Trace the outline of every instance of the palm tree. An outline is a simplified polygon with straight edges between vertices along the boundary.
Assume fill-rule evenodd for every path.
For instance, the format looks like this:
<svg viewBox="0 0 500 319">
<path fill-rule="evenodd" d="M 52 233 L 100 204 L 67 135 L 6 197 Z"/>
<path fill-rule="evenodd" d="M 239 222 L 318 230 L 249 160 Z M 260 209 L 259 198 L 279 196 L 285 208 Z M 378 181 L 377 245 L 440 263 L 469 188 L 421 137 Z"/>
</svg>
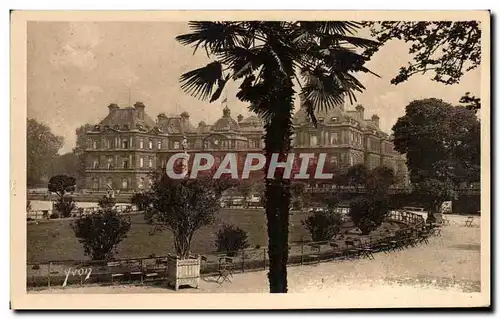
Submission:
<svg viewBox="0 0 500 319">
<path fill-rule="evenodd" d="M 185 73 L 180 77 L 181 87 L 185 92 L 203 100 L 209 99 L 211 103 L 219 98 L 229 80 L 242 81 L 236 96 L 239 100 L 250 103 L 248 108 L 265 120 L 264 152 L 268 160 L 274 152 L 280 154 L 279 158 L 284 159 L 291 148 L 292 118 L 294 107 L 295 90 L 294 81 L 300 86 L 300 95 L 304 107 L 312 122 L 316 125 L 315 111 L 332 107 L 343 103 L 346 97 L 355 102 L 354 92 L 361 92 L 364 88 L 352 73 L 357 72 L 370 72 L 364 65 L 367 60 L 360 51 L 373 48 L 378 44 L 373 41 L 352 36 L 361 25 L 354 22 L 306 22 L 302 21 L 290 22 L 251 21 L 225 22 L 189 22 L 192 33 L 181 35 L 176 38 L 182 45 L 193 45 L 195 53 L 200 46 L 213 61 L 205 66 Z M 280 173 L 272 179 L 266 179 L 266 213 L 268 225 L 269 251 L 270 266 L 268 276 L 271 293 L 287 293 L 288 231 L 290 199 L 290 181 Z"/>
</svg>

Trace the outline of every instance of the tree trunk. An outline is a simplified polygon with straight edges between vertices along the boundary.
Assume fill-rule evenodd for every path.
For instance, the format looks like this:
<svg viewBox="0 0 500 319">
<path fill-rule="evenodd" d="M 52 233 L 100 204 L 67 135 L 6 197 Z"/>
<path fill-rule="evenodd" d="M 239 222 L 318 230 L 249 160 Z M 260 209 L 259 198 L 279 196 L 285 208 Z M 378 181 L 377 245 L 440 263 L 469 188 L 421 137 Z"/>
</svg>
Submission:
<svg viewBox="0 0 500 319">
<path fill-rule="evenodd" d="M 269 250 L 268 250 L 270 266 L 268 276 L 271 293 L 287 293 L 287 287 L 288 236 L 289 216 L 289 210 L 291 197 L 290 190 L 290 180 L 282 178 L 284 169 L 277 169 L 274 175 L 274 179 L 266 179 L 266 188 L 265 192 L 266 200 L 266 214 L 268 222 L 268 226 Z M 275 75 L 274 78 L 265 79 L 276 84 L 269 96 L 270 99 L 268 107 L 271 114 L 271 119 L 265 125 L 266 131 L 265 140 L 266 170 L 265 168 L 266 176 L 270 160 L 273 153 L 279 153 L 281 161 L 286 161 L 287 155 L 290 150 L 290 139 L 293 132 L 292 122 L 291 122 L 293 107 L 293 96 L 294 92 L 291 80 L 287 79 L 277 84 Z M 264 77 L 269 76 L 269 74 L 265 74 Z"/>
</svg>

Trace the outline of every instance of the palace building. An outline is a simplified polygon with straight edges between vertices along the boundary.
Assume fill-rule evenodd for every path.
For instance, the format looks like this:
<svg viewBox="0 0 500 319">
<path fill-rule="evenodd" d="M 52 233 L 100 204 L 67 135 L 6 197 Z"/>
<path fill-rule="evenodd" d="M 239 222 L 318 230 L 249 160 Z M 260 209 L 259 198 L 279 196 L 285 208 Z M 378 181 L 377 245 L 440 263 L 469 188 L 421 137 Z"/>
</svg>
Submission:
<svg viewBox="0 0 500 319">
<path fill-rule="evenodd" d="M 124 191 L 140 190 L 150 186 L 148 174 L 152 169 L 165 166 L 170 156 L 183 151 L 183 141 L 187 142 L 185 146 L 188 153 L 202 152 L 213 154 L 217 166 L 227 152 L 237 153 L 239 159 L 245 158 L 246 154 L 261 152 L 263 147 L 263 121 L 258 117 L 253 115 L 245 118 L 241 114 L 233 118 L 229 107 L 225 105 L 222 116 L 212 125 L 203 122 L 193 125 L 187 112 L 171 117 L 161 112 L 154 121 L 146 112 L 144 103 L 138 102 L 132 107 L 121 108 L 115 104 L 109 104 L 109 114 L 87 134 L 86 167 L 85 189 L 104 190 L 109 186 Z M 295 131 L 293 142 L 294 153 L 327 153 L 327 163 L 342 172 L 354 164 L 365 163 L 369 169 L 383 165 L 393 168 L 400 183 L 408 184 L 407 170 L 404 157 L 394 150 L 390 136 L 379 129 L 379 116 L 374 115 L 369 119 L 365 119 L 363 106 L 359 105 L 353 110 L 346 110 L 344 106 L 317 113 L 318 126 L 314 126 L 303 109 L 298 109 L 293 120 Z"/>
</svg>

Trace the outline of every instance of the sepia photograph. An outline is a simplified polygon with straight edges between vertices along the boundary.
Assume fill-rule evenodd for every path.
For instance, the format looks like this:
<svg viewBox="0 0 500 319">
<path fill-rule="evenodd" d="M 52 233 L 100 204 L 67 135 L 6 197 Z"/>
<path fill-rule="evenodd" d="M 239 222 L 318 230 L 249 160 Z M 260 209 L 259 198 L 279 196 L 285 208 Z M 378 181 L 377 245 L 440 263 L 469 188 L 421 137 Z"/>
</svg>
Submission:
<svg viewBox="0 0 500 319">
<path fill-rule="evenodd" d="M 265 309 L 455 307 L 490 307 L 490 11 L 237 11 L 128 11 L 11 11 L 11 19 L 11 261 L 11 300 L 13 309 Z"/>
</svg>

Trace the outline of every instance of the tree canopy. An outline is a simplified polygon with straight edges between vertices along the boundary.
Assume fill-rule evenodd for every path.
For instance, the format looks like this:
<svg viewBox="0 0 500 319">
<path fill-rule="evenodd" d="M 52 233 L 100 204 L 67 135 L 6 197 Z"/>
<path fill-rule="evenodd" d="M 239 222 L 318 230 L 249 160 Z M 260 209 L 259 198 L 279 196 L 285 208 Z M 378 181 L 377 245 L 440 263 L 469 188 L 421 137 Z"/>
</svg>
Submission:
<svg viewBox="0 0 500 319">
<path fill-rule="evenodd" d="M 56 193 L 59 197 L 63 197 L 66 192 L 70 192 L 75 190 L 76 181 L 75 178 L 67 175 L 57 175 L 52 177 L 51 177 L 48 184 L 48 191 Z"/>
<path fill-rule="evenodd" d="M 63 138 L 52 133 L 50 128 L 46 125 L 39 122 L 33 119 L 27 119 L 27 186 L 33 186 L 40 185 L 43 178 L 47 178 L 53 162 L 63 144 Z"/>
<path fill-rule="evenodd" d="M 408 52 L 413 58 L 409 65 L 401 67 L 398 74 L 391 81 L 394 85 L 407 81 L 413 74 L 420 74 L 433 73 L 432 81 L 448 84 L 457 84 L 465 73 L 479 67 L 481 60 L 481 29 L 478 21 L 372 21 L 363 23 L 370 29 L 372 35 L 381 44 L 377 49 L 366 52 L 370 55 L 377 51 L 384 44 L 393 39 L 402 40 L 411 45 Z"/>
<path fill-rule="evenodd" d="M 417 183 L 430 178 L 448 179 L 457 186 L 461 183 L 471 183 L 479 181 L 480 163 L 480 123 L 474 112 L 463 107 L 455 107 L 450 104 L 438 99 L 427 99 L 412 101 L 406 108 L 406 114 L 397 121 L 393 128 L 395 149 L 402 154 L 406 154 L 408 166 L 412 183 Z"/>
<path fill-rule="evenodd" d="M 164 174 L 160 173 L 154 175 L 153 184 L 151 190 L 145 194 L 147 204 L 145 214 L 145 219 L 155 227 L 155 231 L 170 230 L 174 236 L 174 246 L 178 257 L 182 259 L 189 258 L 191 242 L 194 233 L 202 227 L 211 224 L 214 220 L 215 215 L 220 208 L 220 197 L 218 188 L 214 186 L 215 180 L 204 178 L 175 180 L 170 178 Z"/>
</svg>

